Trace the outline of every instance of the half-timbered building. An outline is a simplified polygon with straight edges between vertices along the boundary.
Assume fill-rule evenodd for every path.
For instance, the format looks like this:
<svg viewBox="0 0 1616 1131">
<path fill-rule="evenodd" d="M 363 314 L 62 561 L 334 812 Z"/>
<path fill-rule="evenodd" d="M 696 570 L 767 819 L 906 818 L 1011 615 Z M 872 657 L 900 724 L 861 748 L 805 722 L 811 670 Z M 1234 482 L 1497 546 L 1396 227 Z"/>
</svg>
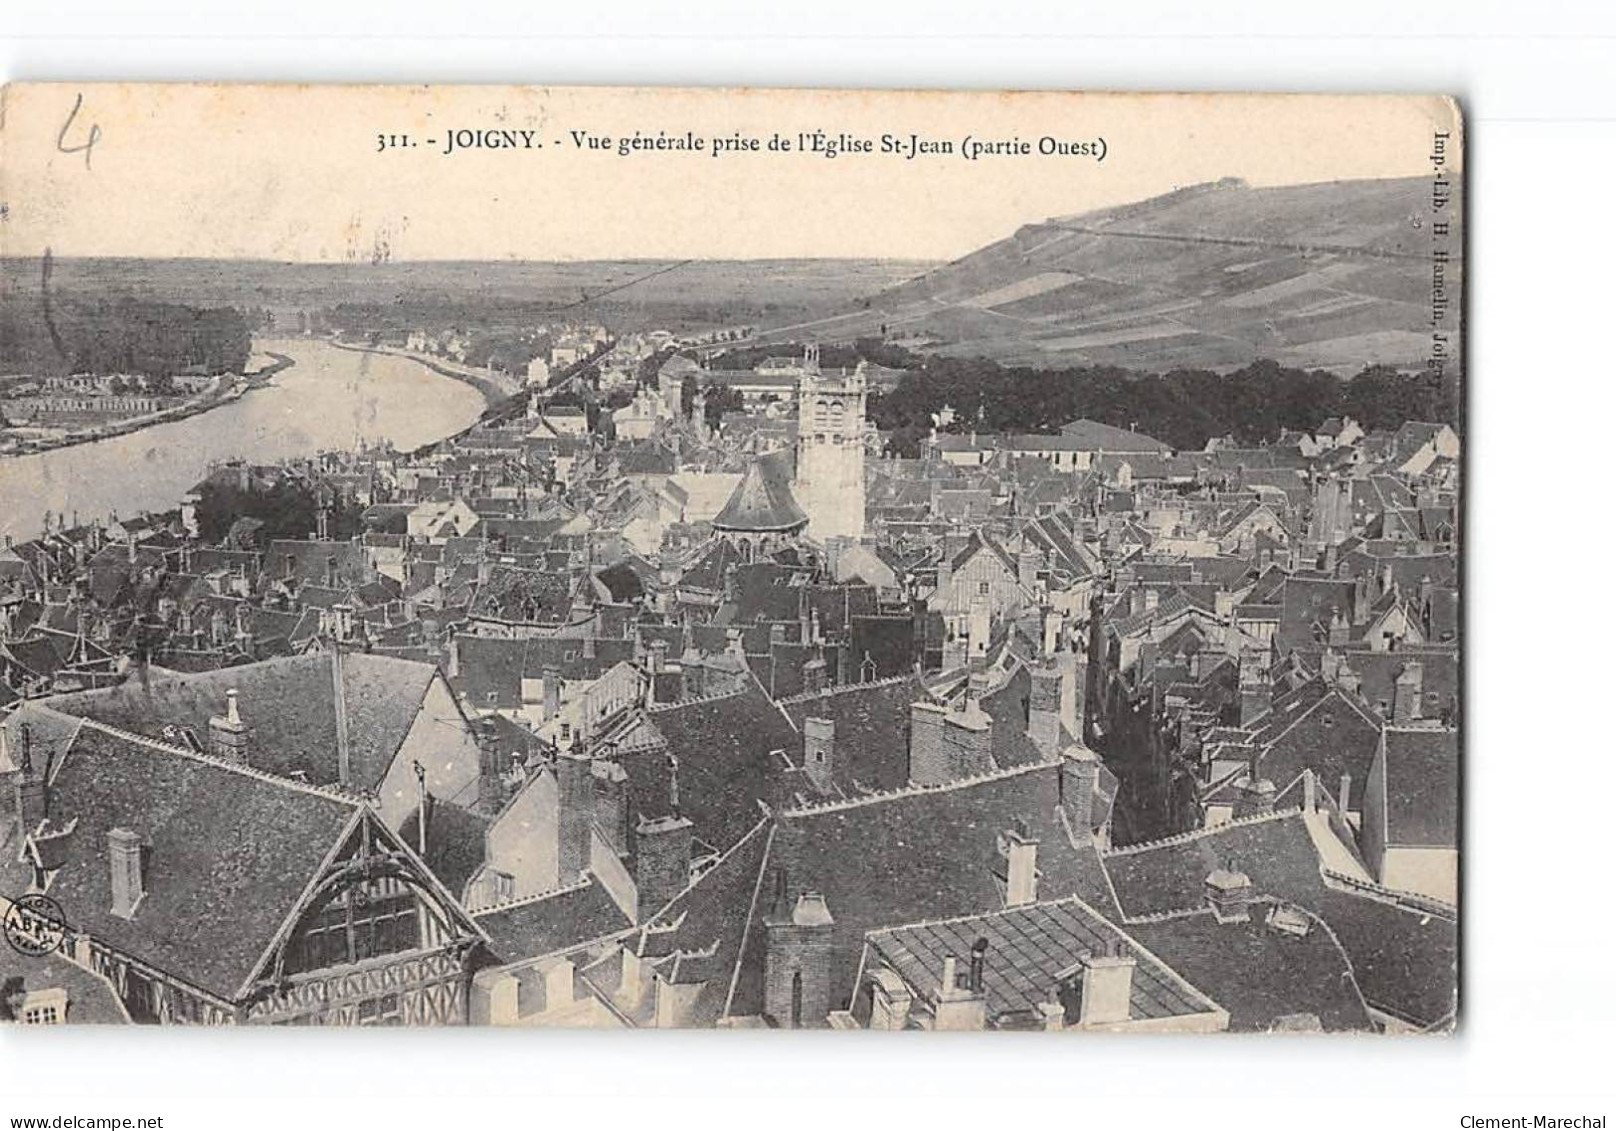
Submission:
<svg viewBox="0 0 1616 1131">
<path fill-rule="evenodd" d="M 132 1021 L 147 1023 L 341 1025 L 460 1024 L 467 1020 L 471 974 L 486 937 L 410 846 L 389 828 L 369 801 L 333 787 L 304 784 L 180 746 L 82 719 L 66 742 L 12 757 L 10 818 L 0 836 L 0 890 L 8 899 L 39 892 L 59 904 L 65 923 L 60 954 L 110 982 Z"/>
</svg>

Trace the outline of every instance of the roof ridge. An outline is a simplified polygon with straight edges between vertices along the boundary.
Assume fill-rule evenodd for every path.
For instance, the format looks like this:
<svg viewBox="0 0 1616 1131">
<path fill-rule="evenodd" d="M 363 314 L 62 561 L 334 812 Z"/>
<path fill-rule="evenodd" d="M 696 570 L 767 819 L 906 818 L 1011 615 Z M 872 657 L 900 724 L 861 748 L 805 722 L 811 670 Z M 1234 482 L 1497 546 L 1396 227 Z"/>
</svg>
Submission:
<svg viewBox="0 0 1616 1131">
<path fill-rule="evenodd" d="M 1328 886 L 1335 884 L 1379 901 L 1394 904 L 1404 909 L 1442 915 L 1456 920 L 1458 915 L 1457 906 L 1429 896 L 1393 889 L 1369 880 L 1364 880 L 1321 866 L 1321 874 Z"/>
<path fill-rule="evenodd" d="M 1124 916 L 1122 923 L 1127 926 L 1138 925 L 1147 925 L 1213 914 L 1212 908 L 1204 903 L 1198 905 L 1184 908 L 1174 909 L 1133 916 Z M 1260 902 L 1268 897 L 1255 896 L 1251 902 Z"/>
<path fill-rule="evenodd" d="M 1084 902 L 1074 893 L 1049 900 L 1037 900 L 1032 902 L 935 919 L 926 919 L 878 928 L 867 932 L 867 937 L 890 934 L 899 931 L 927 927 L 933 927 L 997 917 L 1033 909 Z"/>
<path fill-rule="evenodd" d="M 93 719 L 82 718 L 82 727 L 88 727 L 127 741 L 159 752 L 178 755 L 192 760 L 290 789 L 353 805 L 368 806 L 368 799 L 364 795 L 332 786 L 321 786 L 298 781 L 187 748 L 172 745 L 146 735 L 122 729 Z"/>
<path fill-rule="evenodd" d="M 793 705 L 852 691 L 870 689 L 902 683 L 916 677 L 912 672 L 882 678 L 866 682 L 832 685 L 816 691 L 802 692 L 776 700 L 781 706 Z"/>
<path fill-rule="evenodd" d="M 1040 761 L 1006 768 L 997 769 L 980 774 L 939 783 L 911 784 L 891 790 L 861 795 L 854 798 L 834 799 L 820 803 L 782 809 L 779 814 L 784 817 L 809 816 L 912 796 L 951 791 L 986 782 L 1007 779 L 1050 767 L 1055 763 Z"/>
<path fill-rule="evenodd" d="M 587 887 L 594 882 L 593 872 L 585 871 L 578 880 L 541 891 L 495 903 L 468 912 L 473 918 L 541 901 Z"/>
<path fill-rule="evenodd" d="M 1302 812 L 1301 807 L 1288 807 L 1266 814 L 1257 814 L 1231 820 L 1209 828 L 1196 829 L 1162 838 L 1102 850 L 1102 859 L 1130 855 L 1165 846 L 1187 842 L 1218 834 L 1232 828 L 1249 826 L 1299 816 Z"/>
<path fill-rule="evenodd" d="M 749 688 L 743 687 L 737 690 L 721 692 L 693 698 L 683 698 L 674 702 L 663 704 L 647 704 L 645 710 L 648 715 L 663 712 L 677 708 L 703 704 L 723 699 L 733 698 L 745 694 Z"/>
</svg>

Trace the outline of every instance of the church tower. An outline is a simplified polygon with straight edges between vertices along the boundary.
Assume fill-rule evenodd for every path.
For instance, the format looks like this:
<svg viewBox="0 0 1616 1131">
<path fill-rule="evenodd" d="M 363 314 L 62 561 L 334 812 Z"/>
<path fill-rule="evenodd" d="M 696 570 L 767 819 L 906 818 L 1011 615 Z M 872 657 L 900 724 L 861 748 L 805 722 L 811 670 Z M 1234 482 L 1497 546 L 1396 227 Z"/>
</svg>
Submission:
<svg viewBox="0 0 1616 1131">
<path fill-rule="evenodd" d="M 861 538 L 865 531 L 865 459 L 867 383 L 863 361 L 851 374 L 831 375 L 820 372 L 818 346 L 809 346 L 799 384 L 799 405 L 796 474 L 793 490 L 797 500 L 809 516 L 808 537 L 819 542 L 834 537 Z"/>
</svg>

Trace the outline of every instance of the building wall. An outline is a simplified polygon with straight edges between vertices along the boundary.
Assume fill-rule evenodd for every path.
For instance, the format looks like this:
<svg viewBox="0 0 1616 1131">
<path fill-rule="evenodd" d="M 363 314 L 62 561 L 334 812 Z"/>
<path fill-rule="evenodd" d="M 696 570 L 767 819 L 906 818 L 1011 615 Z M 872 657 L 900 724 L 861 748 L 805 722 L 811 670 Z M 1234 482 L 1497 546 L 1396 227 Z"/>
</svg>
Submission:
<svg viewBox="0 0 1616 1131">
<path fill-rule="evenodd" d="M 962 566 L 956 569 L 949 585 L 933 607 L 948 617 L 965 617 L 976 600 L 986 600 L 993 616 L 1011 615 L 1022 606 L 1024 598 L 1018 579 L 993 552 L 984 549 L 978 551 Z"/>
<path fill-rule="evenodd" d="M 1382 859 L 1379 880 L 1386 887 L 1420 894 L 1451 904 L 1458 902 L 1458 852 L 1452 848 L 1391 846 L 1385 849 Z"/>
<path fill-rule="evenodd" d="M 554 775 L 545 773 L 529 783 L 503 811 L 489 829 L 487 843 L 487 866 L 513 877 L 512 898 L 521 898 L 552 890 L 559 885 L 558 825 L 559 795 Z"/>
<path fill-rule="evenodd" d="M 477 805 L 482 753 L 456 705 L 451 691 L 442 676 L 434 676 L 411 728 L 401 744 L 378 792 L 378 808 L 387 827 L 397 830 L 418 804 L 418 787 L 412 764 L 418 761 L 426 770 L 426 787 L 434 796 L 467 808 Z"/>
</svg>

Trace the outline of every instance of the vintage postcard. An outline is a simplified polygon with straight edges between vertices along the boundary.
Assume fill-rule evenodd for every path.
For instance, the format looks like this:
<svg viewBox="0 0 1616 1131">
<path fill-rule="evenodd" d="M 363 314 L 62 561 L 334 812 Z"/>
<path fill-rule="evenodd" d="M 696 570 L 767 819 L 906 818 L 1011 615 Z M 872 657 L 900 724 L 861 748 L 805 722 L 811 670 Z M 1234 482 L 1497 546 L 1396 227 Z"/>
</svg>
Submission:
<svg viewBox="0 0 1616 1131">
<path fill-rule="evenodd" d="M 1456 1025 L 1460 830 L 1463 139 L 1459 107 L 1445 97 L 565 88 L 24 84 L 4 89 L 0 138 L 0 1018 L 23 1024 L 464 1025 L 645 1028 L 1440 1033 Z"/>
</svg>

